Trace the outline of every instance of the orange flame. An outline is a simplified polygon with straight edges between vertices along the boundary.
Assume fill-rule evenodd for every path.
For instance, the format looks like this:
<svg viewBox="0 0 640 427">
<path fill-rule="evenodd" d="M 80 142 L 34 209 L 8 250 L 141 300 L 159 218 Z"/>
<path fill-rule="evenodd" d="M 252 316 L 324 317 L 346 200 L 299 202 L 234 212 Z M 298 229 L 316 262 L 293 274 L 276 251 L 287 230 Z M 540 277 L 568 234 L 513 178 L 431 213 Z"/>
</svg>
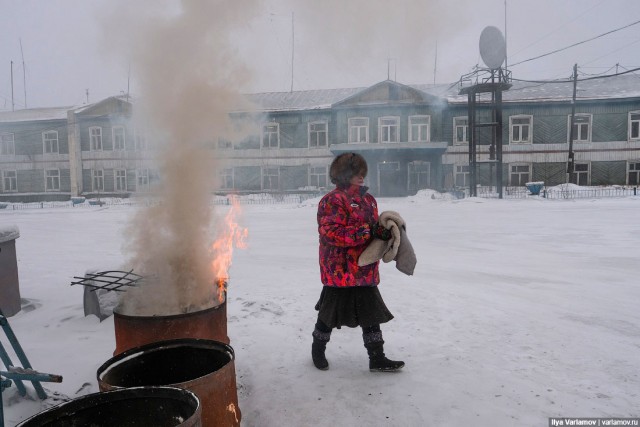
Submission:
<svg viewBox="0 0 640 427">
<path fill-rule="evenodd" d="M 236 197 L 228 197 L 231 203 L 231 207 L 224 220 L 224 227 L 219 231 L 220 235 L 212 244 L 213 259 L 212 263 L 212 267 L 217 286 L 218 298 L 220 302 L 224 302 L 226 289 L 228 282 L 228 273 L 231 265 L 234 246 L 243 249 L 247 247 L 245 240 L 248 235 L 248 229 L 238 225 L 236 219 L 241 212 L 240 205 Z"/>
</svg>

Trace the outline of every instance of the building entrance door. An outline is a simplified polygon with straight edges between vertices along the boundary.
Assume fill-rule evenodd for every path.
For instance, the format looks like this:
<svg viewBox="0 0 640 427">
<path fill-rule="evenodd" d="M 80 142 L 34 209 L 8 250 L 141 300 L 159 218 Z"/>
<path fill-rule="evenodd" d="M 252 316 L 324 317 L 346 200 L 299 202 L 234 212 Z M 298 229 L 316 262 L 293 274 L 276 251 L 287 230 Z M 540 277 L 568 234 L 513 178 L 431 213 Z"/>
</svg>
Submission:
<svg viewBox="0 0 640 427">
<path fill-rule="evenodd" d="M 402 177 L 400 173 L 400 166 L 399 162 L 381 162 L 377 164 L 378 172 L 378 183 L 379 195 L 383 197 L 393 197 L 406 195 L 405 194 Z"/>
</svg>

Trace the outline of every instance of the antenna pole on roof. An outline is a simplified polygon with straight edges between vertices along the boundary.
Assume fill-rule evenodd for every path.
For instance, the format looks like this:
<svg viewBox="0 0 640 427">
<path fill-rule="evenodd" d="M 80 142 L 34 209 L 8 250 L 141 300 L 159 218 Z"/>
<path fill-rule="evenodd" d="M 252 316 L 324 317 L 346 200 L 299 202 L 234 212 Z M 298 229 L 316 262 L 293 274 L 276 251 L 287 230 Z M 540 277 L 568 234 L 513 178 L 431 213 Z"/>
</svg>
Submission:
<svg viewBox="0 0 640 427">
<path fill-rule="evenodd" d="M 506 72 L 508 68 L 507 55 L 507 0 L 504 0 L 504 28 L 505 48 L 505 59 L 504 64 L 505 72 Z"/>
<path fill-rule="evenodd" d="M 292 32 L 291 53 L 291 81 L 290 92 L 294 91 L 293 90 L 294 78 L 294 43 L 295 39 L 294 24 L 294 12 L 292 12 L 291 25 Z"/>
<path fill-rule="evenodd" d="M 89 104 L 89 89 L 86 89 L 86 104 Z"/>
<path fill-rule="evenodd" d="M 126 101 L 129 102 L 130 88 L 130 64 L 129 62 L 128 68 L 127 85 Z"/>
<path fill-rule="evenodd" d="M 27 102 L 26 83 L 26 71 L 24 57 L 21 39 L 19 39 L 21 51 L 22 61 L 23 75 L 23 79 L 24 99 L 24 107 L 26 110 L 27 106 Z"/>
<path fill-rule="evenodd" d="M 434 70 L 433 83 L 435 86 L 436 82 L 437 62 L 438 47 L 438 43 L 436 38 L 435 52 L 434 66 Z"/>
<path fill-rule="evenodd" d="M 11 93 L 12 107 L 12 111 L 15 111 L 14 94 L 13 75 L 13 61 L 11 61 Z"/>
</svg>

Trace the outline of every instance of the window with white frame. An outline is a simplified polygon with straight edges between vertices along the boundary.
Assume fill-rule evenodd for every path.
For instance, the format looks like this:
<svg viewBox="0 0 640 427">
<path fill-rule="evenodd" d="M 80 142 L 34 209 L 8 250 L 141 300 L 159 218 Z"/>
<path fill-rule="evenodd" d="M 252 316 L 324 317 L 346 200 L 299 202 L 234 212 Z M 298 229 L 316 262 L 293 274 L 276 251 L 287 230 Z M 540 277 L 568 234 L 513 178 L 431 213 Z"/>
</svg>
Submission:
<svg viewBox="0 0 640 427">
<path fill-rule="evenodd" d="M 46 169 L 45 172 L 45 191 L 60 191 L 60 173 L 59 169 Z"/>
<path fill-rule="evenodd" d="M 114 171 L 114 187 L 116 191 L 127 191 L 127 171 L 124 169 L 117 169 L 115 170 Z"/>
<path fill-rule="evenodd" d="M 629 139 L 633 140 L 640 139 L 640 111 L 629 112 L 629 121 L 628 125 Z"/>
<path fill-rule="evenodd" d="M 574 163 L 574 171 L 576 178 L 575 184 L 582 186 L 589 186 L 590 170 L 590 163 Z"/>
<path fill-rule="evenodd" d="M 4 155 L 9 156 L 15 155 L 15 150 L 14 133 L 2 133 L 0 136 L 0 155 Z"/>
<path fill-rule="evenodd" d="M 328 123 L 325 121 L 319 121 L 317 122 L 310 122 L 308 125 L 308 134 L 309 148 L 327 147 L 328 130 Z"/>
<path fill-rule="evenodd" d="M 59 153 L 58 135 L 58 131 L 47 131 L 42 133 L 43 143 L 43 154 L 55 154 Z"/>
<path fill-rule="evenodd" d="M 148 191 L 149 189 L 149 170 L 147 169 L 139 169 L 137 170 L 136 171 L 136 175 L 137 179 L 136 180 L 137 186 L 136 191 Z"/>
<path fill-rule="evenodd" d="M 279 123 L 268 123 L 263 125 L 262 130 L 262 148 L 279 148 Z"/>
<path fill-rule="evenodd" d="M 113 146 L 113 151 L 120 151 L 125 150 L 125 128 L 122 126 L 117 126 L 112 128 Z"/>
<path fill-rule="evenodd" d="M 510 126 L 510 143 L 532 143 L 532 116 L 528 115 L 518 115 L 516 116 L 510 116 L 509 120 Z"/>
<path fill-rule="evenodd" d="M 455 176 L 455 187 L 467 187 L 469 184 L 469 169 L 470 171 L 469 165 L 456 165 Z"/>
<path fill-rule="evenodd" d="M 416 191 L 429 188 L 430 184 L 430 162 L 420 161 L 413 161 L 408 163 L 408 189 L 411 191 Z"/>
<path fill-rule="evenodd" d="M 378 119 L 379 139 L 379 143 L 395 143 L 399 142 L 399 131 L 400 117 L 382 117 Z"/>
<path fill-rule="evenodd" d="M 135 131 L 135 150 L 139 151 L 146 150 L 148 147 L 146 132 L 140 128 L 136 128 Z"/>
<path fill-rule="evenodd" d="M 91 170 L 92 184 L 92 190 L 95 191 L 104 191 L 104 170 L 93 169 Z"/>
<path fill-rule="evenodd" d="M 426 115 L 418 115 L 414 116 L 409 116 L 409 142 L 426 142 L 430 141 L 430 116 Z"/>
<path fill-rule="evenodd" d="M 17 171 L 13 170 L 6 170 L 2 172 L 3 190 L 5 192 L 17 192 Z"/>
<path fill-rule="evenodd" d="M 275 167 L 276 168 L 263 168 L 263 190 L 279 190 L 279 168 Z"/>
<path fill-rule="evenodd" d="M 349 136 L 348 143 L 367 143 L 369 140 L 369 118 L 363 117 L 357 117 L 348 119 Z"/>
<path fill-rule="evenodd" d="M 634 161 L 628 162 L 627 171 L 627 185 L 640 185 L 640 161 Z"/>
<path fill-rule="evenodd" d="M 220 171 L 219 175 L 220 181 L 220 189 L 229 190 L 234 188 L 234 175 L 233 168 L 225 168 Z"/>
<path fill-rule="evenodd" d="M 524 186 L 528 182 L 530 182 L 530 164 L 514 164 L 510 166 L 510 186 Z"/>
<path fill-rule="evenodd" d="M 90 139 L 90 151 L 100 151 L 103 149 L 102 140 L 102 127 L 89 127 Z"/>
<path fill-rule="evenodd" d="M 454 144 L 459 145 L 468 144 L 469 141 L 468 136 L 468 117 L 464 117 L 454 117 L 453 121 L 454 131 Z"/>
<path fill-rule="evenodd" d="M 591 139 L 591 130 L 592 114 L 576 114 L 573 126 L 573 135 L 574 141 L 581 142 L 589 142 Z M 571 114 L 568 117 L 568 132 L 570 132 L 571 120 Z M 570 135 L 567 136 L 567 141 L 569 141 Z"/>
<path fill-rule="evenodd" d="M 327 171 L 326 167 L 311 167 L 309 171 L 309 185 L 313 187 L 320 188 L 326 188 L 327 184 Z"/>
</svg>

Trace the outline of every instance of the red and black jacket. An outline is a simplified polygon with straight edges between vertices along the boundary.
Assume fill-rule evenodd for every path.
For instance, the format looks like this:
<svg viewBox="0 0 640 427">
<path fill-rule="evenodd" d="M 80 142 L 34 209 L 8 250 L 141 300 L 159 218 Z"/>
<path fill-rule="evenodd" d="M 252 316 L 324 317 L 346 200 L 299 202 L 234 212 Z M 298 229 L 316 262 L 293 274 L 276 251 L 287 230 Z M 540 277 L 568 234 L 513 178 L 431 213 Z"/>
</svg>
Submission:
<svg viewBox="0 0 640 427">
<path fill-rule="evenodd" d="M 319 260 L 322 283 L 326 286 L 339 287 L 376 286 L 379 282 L 378 262 L 361 267 L 357 265 L 358 258 L 367 246 L 371 238 L 370 224 L 375 223 L 378 219 L 377 203 L 374 197 L 367 193 L 368 187 L 352 185 L 346 188 L 338 187 L 324 196 L 319 203 L 317 216 L 319 236 Z"/>
</svg>

